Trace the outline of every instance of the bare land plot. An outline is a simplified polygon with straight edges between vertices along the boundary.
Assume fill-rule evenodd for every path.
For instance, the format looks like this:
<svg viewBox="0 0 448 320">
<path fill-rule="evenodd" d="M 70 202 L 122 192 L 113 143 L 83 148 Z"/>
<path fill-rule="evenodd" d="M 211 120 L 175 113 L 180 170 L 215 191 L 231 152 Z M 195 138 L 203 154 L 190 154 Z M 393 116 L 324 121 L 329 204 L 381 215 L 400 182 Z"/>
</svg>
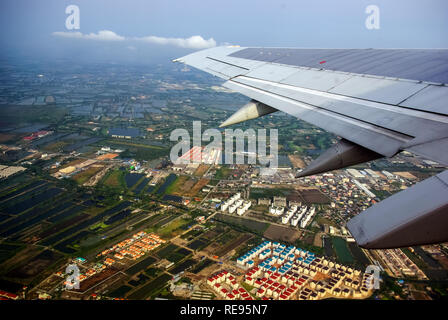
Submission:
<svg viewBox="0 0 448 320">
<path fill-rule="evenodd" d="M 278 241 L 291 242 L 289 243 L 295 242 L 298 238 L 300 234 L 298 230 L 295 230 L 275 225 L 270 225 L 263 235 L 265 237 L 272 240 Z"/>
</svg>

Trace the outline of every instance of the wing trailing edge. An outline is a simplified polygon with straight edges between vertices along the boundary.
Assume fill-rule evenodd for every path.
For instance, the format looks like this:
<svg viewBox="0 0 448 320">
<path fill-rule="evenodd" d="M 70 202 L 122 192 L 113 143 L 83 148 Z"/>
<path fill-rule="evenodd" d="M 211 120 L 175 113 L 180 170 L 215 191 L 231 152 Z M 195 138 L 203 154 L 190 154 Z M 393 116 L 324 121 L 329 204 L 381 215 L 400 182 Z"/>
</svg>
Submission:
<svg viewBox="0 0 448 320">
<path fill-rule="evenodd" d="M 376 204 L 354 217 L 347 223 L 347 227 L 359 246 L 369 249 L 383 249 L 448 242 L 448 170 L 427 179 Z"/>
</svg>

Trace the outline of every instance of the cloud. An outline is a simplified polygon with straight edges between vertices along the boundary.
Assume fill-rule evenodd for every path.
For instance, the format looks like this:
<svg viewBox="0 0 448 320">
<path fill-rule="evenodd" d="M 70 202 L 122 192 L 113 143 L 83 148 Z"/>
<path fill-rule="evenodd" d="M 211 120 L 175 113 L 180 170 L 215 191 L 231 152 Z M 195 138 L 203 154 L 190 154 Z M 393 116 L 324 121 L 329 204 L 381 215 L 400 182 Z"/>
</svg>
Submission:
<svg viewBox="0 0 448 320">
<path fill-rule="evenodd" d="M 108 41 L 121 41 L 125 40 L 125 37 L 119 35 L 112 31 L 108 30 L 102 30 L 97 33 L 98 34 L 92 33 L 88 34 L 84 34 L 80 32 L 53 32 L 53 36 L 68 38 L 87 39 L 91 40 Z"/>
<path fill-rule="evenodd" d="M 212 38 L 206 40 L 202 37 L 198 35 L 187 38 L 169 38 L 153 36 L 149 36 L 135 39 L 150 43 L 162 45 L 171 45 L 183 48 L 196 49 L 202 49 L 214 47 L 216 46 L 216 41 Z"/>
<path fill-rule="evenodd" d="M 102 30 L 97 33 L 84 34 L 80 32 L 53 32 L 52 35 L 58 37 L 77 39 L 84 39 L 104 41 L 118 41 L 129 40 L 140 41 L 160 45 L 169 45 L 191 49 L 204 49 L 214 47 L 216 46 L 216 41 L 212 38 L 206 40 L 201 36 L 197 35 L 186 38 L 171 38 L 152 36 L 128 38 L 121 36 L 110 30 Z M 136 48 L 129 45 L 128 50 L 133 50 Z"/>
</svg>

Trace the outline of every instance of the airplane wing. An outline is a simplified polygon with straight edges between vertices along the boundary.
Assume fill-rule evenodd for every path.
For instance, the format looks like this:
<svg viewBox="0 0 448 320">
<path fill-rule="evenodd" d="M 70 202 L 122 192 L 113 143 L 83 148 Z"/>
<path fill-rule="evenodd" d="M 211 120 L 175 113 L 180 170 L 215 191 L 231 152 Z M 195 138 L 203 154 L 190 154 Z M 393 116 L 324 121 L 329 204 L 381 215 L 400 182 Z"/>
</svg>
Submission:
<svg viewBox="0 0 448 320">
<path fill-rule="evenodd" d="M 280 48 L 246 48 L 234 46 L 225 46 L 199 51 L 176 60 L 227 80 L 222 86 L 251 97 L 252 101 L 234 114 L 220 126 L 230 125 L 280 110 L 342 137 L 340 141 L 312 162 L 299 176 L 320 173 L 384 157 L 391 157 L 404 150 L 417 154 L 444 165 L 448 165 L 448 49 L 302 49 Z M 350 220 L 346 225 L 359 245 L 366 248 L 390 248 L 435 243 L 448 241 L 448 171 L 444 171 L 371 207 Z"/>
</svg>

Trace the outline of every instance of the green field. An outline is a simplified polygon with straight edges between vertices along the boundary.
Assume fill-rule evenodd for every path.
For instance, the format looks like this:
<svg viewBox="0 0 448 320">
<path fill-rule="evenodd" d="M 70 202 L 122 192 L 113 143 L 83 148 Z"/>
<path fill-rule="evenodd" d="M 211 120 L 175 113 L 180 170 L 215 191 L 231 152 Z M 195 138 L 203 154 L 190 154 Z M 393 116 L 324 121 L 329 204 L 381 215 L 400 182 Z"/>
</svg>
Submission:
<svg viewBox="0 0 448 320">
<path fill-rule="evenodd" d="M 125 171 L 119 170 L 120 169 L 115 169 L 110 171 L 109 171 L 102 180 L 102 184 L 113 188 L 124 188 L 125 183 L 124 178 Z"/>
<path fill-rule="evenodd" d="M 267 198 L 272 198 L 275 196 L 282 196 L 286 197 L 290 194 L 292 190 L 291 189 L 277 188 L 273 189 L 269 188 L 251 188 L 250 191 L 250 198 L 252 199 Z"/>
<path fill-rule="evenodd" d="M 227 167 L 223 166 L 221 168 L 216 171 L 215 178 L 218 179 L 226 179 L 231 175 L 232 171 L 233 170 Z"/>
<path fill-rule="evenodd" d="M 215 219 L 222 222 L 230 224 L 230 225 L 243 231 L 247 231 L 262 235 L 266 230 L 269 226 L 269 224 L 253 220 L 247 219 L 232 216 L 224 215 L 219 213 L 215 215 Z"/>
<path fill-rule="evenodd" d="M 332 241 L 333 247 L 339 260 L 342 264 L 353 264 L 354 262 L 353 256 L 351 254 L 348 248 L 347 249 L 347 244 L 345 240 L 341 238 L 337 237 L 332 237 Z"/>
<path fill-rule="evenodd" d="M 161 229 L 157 230 L 157 233 L 163 238 L 170 238 L 178 234 L 183 231 L 181 227 L 185 226 L 193 221 L 190 219 L 179 218 L 162 227 Z"/>
</svg>

